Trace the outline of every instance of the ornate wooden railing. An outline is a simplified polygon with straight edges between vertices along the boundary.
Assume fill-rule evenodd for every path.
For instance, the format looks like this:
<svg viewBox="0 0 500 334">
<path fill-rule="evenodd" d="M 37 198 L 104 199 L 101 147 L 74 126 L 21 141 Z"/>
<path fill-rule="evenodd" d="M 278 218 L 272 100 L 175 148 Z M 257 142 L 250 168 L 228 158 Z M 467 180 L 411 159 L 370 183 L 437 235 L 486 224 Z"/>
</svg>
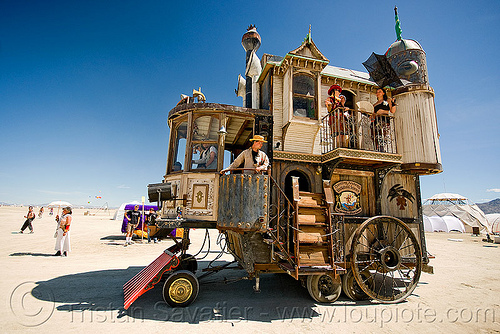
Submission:
<svg viewBox="0 0 500 334">
<path fill-rule="evenodd" d="M 273 239 L 273 256 L 276 254 L 281 258 L 289 262 L 293 267 L 296 263 L 293 256 L 292 257 L 293 250 L 290 248 L 292 244 L 290 226 L 293 226 L 295 219 L 295 210 L 292 203 L 278 184 L 273 177 L 270 177 L 271 181 L 271 189 L 276 192 L 272 195 L 276 199 L 269 209 L 269 228 L 270 234 Z M 277 247 L 278 251 L 275 251 L 275 247 Z"/>
<path fill-rule="evenodd" d="M 320 133 L 322 152 L 324 154 L 339 148 L 346 148 L 389 153 L 397 153 L 394 126 L 394 116 L 390 115 L 379 115 L 374 117 L 373 114 L 346 108 L 338 108 L 333 111 L 321 119 L 321 126 Z"/>
</svg>

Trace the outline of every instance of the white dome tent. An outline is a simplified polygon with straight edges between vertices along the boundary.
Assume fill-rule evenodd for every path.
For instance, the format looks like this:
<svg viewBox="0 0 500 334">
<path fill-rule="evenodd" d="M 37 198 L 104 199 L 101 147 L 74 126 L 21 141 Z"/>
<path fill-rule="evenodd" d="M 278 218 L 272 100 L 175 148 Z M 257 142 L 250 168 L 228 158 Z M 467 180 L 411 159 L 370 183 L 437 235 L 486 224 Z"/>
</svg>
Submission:
<svg viewBox="0 0 500 334">
<path fill-rule="evenodd" d="M 457 218 L 453 216 L 442 216 L 444 217 L 437 216 L 433 216 L 429 217 L 424 215 L 423 219 L 424 223 L 424 230 L 430 232 L 450 232 L 452 231 L 465 232 L 465 228 L 463 223 Z"/>
<path fill-rule="evenodd" d="M 472 227 L 477 227 L 486 232 L 491 233 L 491 229 L 488 220 L 483 212 L 479 207 L 464 196 L 458 194 L 448 193 L 440 193 L 429 198 L 423 203 L 424 225 L 426 231 L 440 230 L 445 231 L 455 230 L 465 232 L 472 232 Z M 457 224 L 456 218 L 462 223 L 463 229 Z M 425 224 L 425 216 L 427 216 L 427 224 Z M 447 217 L 455 217 L 456 219 L 450 219 Z M 437 218 L 443 218 L 441 221 Z"/>
<path fill-rule="evenodd" d="M 490 225 L 491 231 L 492 233 L 496 234 L 500 234 L 500 214 L 498 213 L 495 213 L 491 214 L 486 214 L 486 216 Z"/>
</svg>

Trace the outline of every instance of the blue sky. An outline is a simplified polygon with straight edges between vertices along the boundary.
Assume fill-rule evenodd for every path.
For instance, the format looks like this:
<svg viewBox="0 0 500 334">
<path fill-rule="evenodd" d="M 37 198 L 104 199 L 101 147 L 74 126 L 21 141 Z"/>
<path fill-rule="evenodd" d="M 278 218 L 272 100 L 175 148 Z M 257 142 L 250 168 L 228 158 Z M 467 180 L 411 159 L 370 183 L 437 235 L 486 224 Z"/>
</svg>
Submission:
<svg viewBox="0 0 500 334">
<path fill-rule="evenodd" d="M 177 103 L 181 93 L 190 94 L 193 88 L 201 87 L 209 102 L 242 105 L 242 100 L 234 95 L 238 74 L 244 72 L 245 53 L 241 45 L 241 37 L 249 24 L 255 24 L 262 38 L 262 44 L 257 54 L 269 53 L 282 56 L 300 45 L 312 24 L 312 39 L 332 65 L 365 72 L 362 64 L 372 52 L 384 53 L 395 39 L 393 6 L 398 6 L 404 38 L 418 40 L 426 51 L 430 84 L 434 87 L 444 173 L 421 178 L 423 199 L 443 191 L 459 193 L 476 202 L 484 202 L 500 197 L 499 157 L 500 53 L 500 1 L 479 1 L 464 3 L 452 1 L 354 1 L 346 8 L 347 1 L 198 1 L 174 2 L 155 0 L 130 1 L 122 0 L 50 1 L 0 0 L 0 202 L 36 204 L 62 199 L 73 203 L 117 206 L 124 201 L 137 200 L 146 195 L 148 183 L 160 182 L 165 172 L 168 140 L 167 113 Z"/>
</svg>

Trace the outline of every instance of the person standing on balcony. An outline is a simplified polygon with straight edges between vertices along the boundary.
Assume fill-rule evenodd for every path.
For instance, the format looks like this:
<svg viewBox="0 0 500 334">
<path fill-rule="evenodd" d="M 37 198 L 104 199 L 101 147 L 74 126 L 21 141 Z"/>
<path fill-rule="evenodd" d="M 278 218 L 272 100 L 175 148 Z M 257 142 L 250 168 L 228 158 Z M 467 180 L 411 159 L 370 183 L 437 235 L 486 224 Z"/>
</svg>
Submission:
<svg viewBox="0 0 500 334">
<path fill-rule="evenodd" d="M 339 85 L 332 85 L 328 91 L 329 96 L 325 101 L 325 105 L 329 114 L 328 123 L 330 127 L 332 136 L 335 137 L 335 148 L 342 147 L 347 147 L 348 141 L 348 136 L 349 132 L 347 128 L 347 117 L 344 105 L 345 101 L 345 96 L 343 99 L 341 95 L 342 89 Z"/>
<path fill-rule="evenodd" d="M 247 149 L 240 153 L 236 159 L 227 168 L 220 171 L 220 175 L 224 173 L 229 169 L 238 168 L 244 162 L 244 169 L 255 169 L 255 172 L 259 172 L 267 170 L 269 164 L 269 160 L 265 152 L 261 151 L 263 144 L 268 142 L 264 140 L 264 137 L 259 135 L 254 135 L 252 139 L 249 140 L 253 142 L 251 147 Z M 253 172 L 250 170 L 245 170 L 244 173 L 249 174 Z"/>
<path fill-rule="evenodd" d="M 376 92 L 377 100 L 373 105 L 374 107 L 374 111 L 372 115 L 372 134 L 375 147 L 377 151 L 385 152 L 389 151 L 390 146 L 392 148 L 391 121 L 389 116 L 395 113 L 396 109 L 396 104 L 394 98 L 389 99 L 384 89 L 379 87 Z"/>
</svg>

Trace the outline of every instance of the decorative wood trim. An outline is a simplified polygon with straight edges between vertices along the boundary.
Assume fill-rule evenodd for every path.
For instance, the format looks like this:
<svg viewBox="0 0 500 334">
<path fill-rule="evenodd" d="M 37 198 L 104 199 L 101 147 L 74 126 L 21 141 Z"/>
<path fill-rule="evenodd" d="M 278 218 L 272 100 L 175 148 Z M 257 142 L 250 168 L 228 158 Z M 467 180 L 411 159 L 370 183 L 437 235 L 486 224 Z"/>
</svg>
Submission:
<svg viewBox="0 0 500 334">
<path fill-rule="evenodd" d="M 294 161 L 301 162 L 310 162 L 321 163 L 322 161 L 321 155 L 317 155 L 304 153 L 299 153 L 280 151 L 274 151 L 273 154 L 273 159 L 282 160 Z"/>
<path fill-rule="evenodd" d="M 401 163 L 402 159 L 402 156 L 398 154 L 394 154 L 371 151 L 356 150 L 352 149 L 339 148 L 332 151 L 322 155 L 322 162 L 325 162 L 339 158 L 354 158 L 364 160 L 368 160 L 386 162 L 390 162 Z"/>
<path fill-rule="evenodd" d="M 372 177 L 374 176 L 374 172 L 366 171 L 362 171 L 346 169 L 335 168 L 337 169 L 333 170 L 332 174 L 347 175 L 357 176 L 366 177 Z"/>
<path fill-rule="evenodd" d="M 191 208 L 194 209 L 207 209 L 208 203 L 208 195 L 209 185 L 207 184 L 193 184 L 192 191 L 192 203 Z"/>
</svg>

